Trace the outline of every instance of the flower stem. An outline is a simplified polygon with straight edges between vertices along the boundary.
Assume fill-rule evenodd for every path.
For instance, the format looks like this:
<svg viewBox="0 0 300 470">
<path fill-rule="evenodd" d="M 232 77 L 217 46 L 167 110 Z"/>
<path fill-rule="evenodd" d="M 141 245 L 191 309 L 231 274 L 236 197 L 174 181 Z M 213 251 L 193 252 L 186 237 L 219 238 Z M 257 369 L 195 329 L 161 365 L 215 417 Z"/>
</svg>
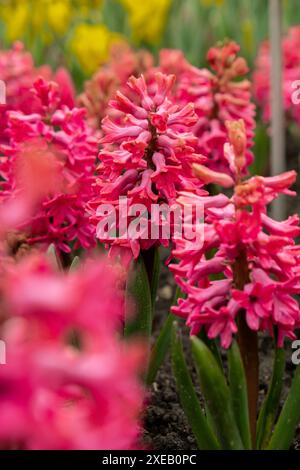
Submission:
<svg viewBox="0 0 300 470">
<path fill-rule="evenodd" d="M 256 442 L 256 431 L 257 409 L 259 382 L 259 369 L 258 346 L 258 340 L 257 333 L 249 328 L 246 319 L 245 312 L 241 311 L 238 318 L 238 340 L 245 371 L 247 385 L 248 403 L 252 445 L 254 449 Z M 246 252 L 241 250 L 235 261 L 233 268 L 234 272 L 234 282 L 237 289 L 242 290 L 246 284 L 250 282 L 249 275 L 249 270 L 247 260 Z"/>
<path fill-rule="evenodd" d="M 154 314 L 154 312 L 158 286 L 159 282 L 160 272 L 160 257 L 158 247 L 153 246 L 150 249 L 141 251 L 141 255 L 144 261 L 148 277 L 151 292 L 152 310 Z"/>
</svg>

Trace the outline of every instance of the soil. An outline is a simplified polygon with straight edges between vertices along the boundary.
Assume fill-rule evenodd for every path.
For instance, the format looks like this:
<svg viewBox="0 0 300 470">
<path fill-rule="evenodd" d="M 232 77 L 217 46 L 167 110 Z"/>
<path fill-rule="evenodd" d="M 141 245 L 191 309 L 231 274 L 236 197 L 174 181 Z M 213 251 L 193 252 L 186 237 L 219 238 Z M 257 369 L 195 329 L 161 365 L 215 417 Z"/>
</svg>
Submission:
<svg viewBox="0 0 300 470">
<path fill-rule="evenodd" d="M 163 364 L 158 372 L 156 379 L 151 388 L 149 399 L 149 404 L 145 418 L 145 433 L 144 438 L 146 445 L 155 450 L 190 450 L 197 449 L 196 441 L 186 420 L 185 415 L 181 407 L 176 388 L 175 380 L 173 376 L 170 356 L 168 353 Z M 162 272 L 161 284 L 156 309 L 156 315 L 154 323 L 154 338 L 157 336 L 169 310 L 175 290 L 172 281 L 172 277 L 168 275 L 167 269 Z M 183 328 L 183 337 L 185 350 L 188 354 L 188 332 Z M 196 374 L 190 359 L 189 364 L 194 381 Z"/>
<path fill-rule="evenodd" d="M 149 403 L 144 420 L 145 426 L 144 439 L 146 446 L 155 450 L 173 451 L 178 450 L 197 450 L 197 444 L 180 404 L 172 371 L 170 355 L 168 354 L 158 373 L 155 381 L 151 388 L 149 395 Z M 156 309 L 156 317 L 154 323 L 154 337 L 157 335 L 170 307 L 174 291 L 174 285 L 172 277 L 164 267 L 161 277 Z M 267 337 L 261 336 L 259 340 L 260 350 L 260 383 L 259 400 L 261 404 L 267 391 L 272 372 L 273 352 L 272 340 Z M 291 361 L 292 350 L 289 341 L 286 346 L 286 354 L 287 358 L 283 392 L 280 406 L 281 408 L 290 387 L 295 368 Z M 288 169 L 299 169 L 299 153 L 300 143 L 294 146 L 293 136 L 289 135 L 287 141 Z M 193 382 L 200 397 L 200 392 L 196 374 L 191 357 L 188 332 L 183 326 L 183 342 L 188 364 Z M 300 182 L 298 178 L 296 190 L 298 196 L 288 202 L 287 211 L 288 215 L 295 213 L 300 213 Z M 299 425 L 292 449 L 300 449 L 300 427 Z"/>
</svg>

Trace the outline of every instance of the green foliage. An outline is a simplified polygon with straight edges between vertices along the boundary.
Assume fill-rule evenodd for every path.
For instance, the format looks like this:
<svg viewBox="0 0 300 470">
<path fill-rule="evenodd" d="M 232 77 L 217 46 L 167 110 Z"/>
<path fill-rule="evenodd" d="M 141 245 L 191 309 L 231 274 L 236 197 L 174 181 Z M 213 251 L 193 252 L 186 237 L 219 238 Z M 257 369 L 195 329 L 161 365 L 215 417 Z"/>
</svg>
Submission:
<svg viewBox="0 0 300 470">
<path fill-rule="evenodd" d="M 149 339 L 152 331 L 152 312 L 151 291 L 145 264 L 141 255 L 133 264 L 127 283 L 126 296 L 126 312 L 127 316 L 125 324 L 125 336 L 138 335 Z"/>
<path fill-rule="evenodd" d="M 209 348 L 199 339 L 193 336 L 192 343 L 193 354 L 198 374 L 200 381 L 201 391 L 204 397 L 210 415 L 210 419 L 214 422 L 214 428 L 217 434 L 217 437 L 223 449 L 230 450 L 241 450 L 244 448 L 240 433 L 237 425 L 233 409 L 230 391 L 223 372 L 221 370 L 218 363 Z"/>
<path fill-rule="evenodd" d="M 245 449 L 251 449 L 251 438 L 249 418 L 248 405 L 247 387 L 245 373 L 243 364 L 238 344 L 234 340 L 228 353 L 229 383 L 232 404 L 234 415 Z"/>
<path fill-rule="evenodd" d="M 205 450 L 216 450 L 220 448 L 220 446 L 215 435 L 209 425 L 202 410 L 191 379 L 185 360 L 179 330 L 176 324 L 173 324 L 172 339 L 172 363 L 178 391 L 181 403 L 188 419 L 200 449 Z"/>
</svg>

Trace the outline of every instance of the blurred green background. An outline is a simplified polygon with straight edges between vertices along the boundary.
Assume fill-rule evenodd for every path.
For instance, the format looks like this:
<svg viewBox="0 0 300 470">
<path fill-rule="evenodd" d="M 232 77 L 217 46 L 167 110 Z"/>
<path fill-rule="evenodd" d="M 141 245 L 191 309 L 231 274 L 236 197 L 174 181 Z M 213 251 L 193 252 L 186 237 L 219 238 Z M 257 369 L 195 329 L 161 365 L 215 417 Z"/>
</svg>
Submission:
<svg viewBox="0 0 300 470">
<path fill-rule="evenodd" d="M 47 62 L 53 66 L 64 64 L 71 70 L 78 86 L 95 71 L 97 67 L 107 60 L 111 42 L 128 40 L 133 46 L 149 48 L 155 55 L 161 47 L 181 48 L 193 64 L 200 66 L 205 65 L 205 56 L 208 48 L 218 41 L 228 37 L 235 40 L 242 46 L 242 52 L 251 67 L 254 62 L 258 45 L 268 35 L 268 0 L 47 0 L 0 0 L 0 40 L 2 47 L 9 47 L 13 41 L 20 39 L 33 54 L 37 65 Z M 300 23 L 300 0 L 283 0 L 283 20 L 285 28 L 293 24 Z"/>
</svg>

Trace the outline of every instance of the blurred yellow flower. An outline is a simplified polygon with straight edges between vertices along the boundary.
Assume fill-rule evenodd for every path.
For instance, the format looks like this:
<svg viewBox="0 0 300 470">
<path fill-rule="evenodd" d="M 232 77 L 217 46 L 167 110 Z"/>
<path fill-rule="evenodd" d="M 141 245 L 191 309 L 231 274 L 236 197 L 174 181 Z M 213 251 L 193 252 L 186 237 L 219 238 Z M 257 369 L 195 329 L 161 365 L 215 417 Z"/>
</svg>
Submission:
<svg viewBox="0 0 300 470">
<path fill-rule="evenodd" d="M 136 0 L 119 0 L 120 2 L 128 13 L 130 26 L 132 31 L 133 39 L 136 42 L 144 42 L 150 44 L 158 44 L 160 40 L 166 23 L 167 17 L 172 0 L 144 0 L 139 2 Z"/>
<path fill-rule="evenodd" d="M 47 21 L 51 29 L 58 34 L 64 34 L 70 22 L 71 18 L 71 9 L 70 0 L 53 0 L 55 1 L 50 1 L 46 11 Z"/>
<path fill-rule="evenodd" d="M 41 35 L 42 39 L 47 41 L 51 40 L 51 33 L 63 35 L 68 28 L 71 17 L 71 0 L 14 0 L 8 1 L 2 6 L 0 15 L 5 23 L 7 39 L 10 41 Z"/>
<path fill-rule="evenodd" d="M 208 7 L 214 6 L 218 6 L 218 7 L 223 5 L 224 4 L 224 0 L 200 0 L 200 2 L 203 6 Z"/>
<path fill-rule="evenodd" d="M 4 20 L 6 28 L 6 35 L 8 40 L 11 41 L 22 38 L 24 35 L 27 27 L 28 15 L 28 7 L 25 1 L 21 2 L 20 1 L 13 5 L 7 2 L 7 4 L 2 6 L 1 11 L 1 18 Z"/>
<path fill-rule="evenodd" d="M 125 39 L 120 34 L 112 32 L 103 24 L 89 24 L 81 23 L 76 26 L 70 44 L 71 51 L 73 52 L 82 68 L 87 74 L 91 74 L 102 64 L 108 60 L 111 46 L 117 43 L 124 43 Z"/>
</svg>

